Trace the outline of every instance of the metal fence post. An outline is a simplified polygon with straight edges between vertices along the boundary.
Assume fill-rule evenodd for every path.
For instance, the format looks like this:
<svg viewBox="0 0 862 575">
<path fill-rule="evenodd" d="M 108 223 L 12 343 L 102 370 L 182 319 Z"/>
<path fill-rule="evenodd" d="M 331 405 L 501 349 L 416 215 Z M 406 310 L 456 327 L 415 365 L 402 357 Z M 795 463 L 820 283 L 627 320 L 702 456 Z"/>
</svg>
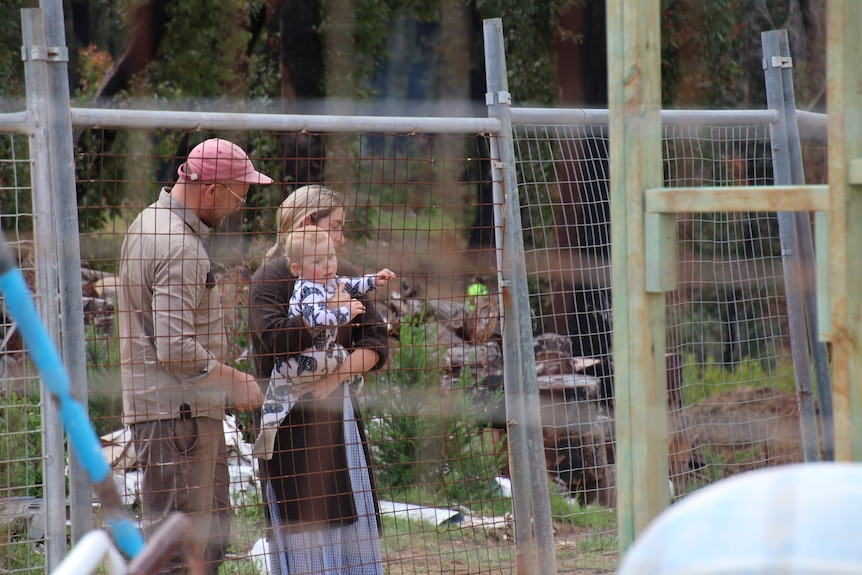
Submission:
<svg viewBox="0 0 862 575">
<path fill-rule="evenodd" d="M 56 234 L 56 253 L 58 272 L 61 338 L 60 348 L 75 398 L 87 409 L 88 403 L 86 345 L 82 301 L 82 283 L 74 150 L 72 127 L 70 89 L 68 74 L 68 52 L 65 35 L 65 23 L 62 0 L 40 0 L 44 23 L 47 52 L 46 70 L 48 83 L 47 105 L 47 122 L 50 150 L 50 162 L 51 200 L 54 205 L 52 216 Z M 71 533 L 73 545 L 93 527 L 92 495 L 93 487 L 78 455 L 71 448 L 68 454 L 69 468 Z"/>
<path fill-rule="evenodd" d="M 38 57 L 46 44 L 41 9 L 24 9 L 22 13 L 22 31 L 27 103 L 33 130 L 29 140 L 30 144 L 36 261 L 36 281 L 40 314 L 51 337 L 58 343 L 61 339 L 57 268 L 55 258 L 56 239 L 52 213 L 51 188 L 51 174 L 48 105 L 49 84 L 46 59 Z M 60 425 L 42 424 L 44 466 L 43 475 L 43 492 L 46 532 L 46 565 L 49 572 L 61 562 L 66 552 L 66 531 L 65 510 L 64 446 L 63 429 Z M 41 391 L 42 403 L 42 422 L 59 422 L 59 412 L 43 382 Z"/>
<path fill-rule="evenodd" d="M 817 337 L 819 318 L 817 302 L 818 291 L 824 290 L 828 291 L 828 285 L 818 285 L 815 272 L 816 264 L 809 212 L 797 212 L 795 215 L 799 254 L 806 275 L 802 281 L 804 307 L 810 348 L 813 360 L 824 454 L 826 460 L 834 460 L 834 429 L 832 397 L 832 385 L 827 345 Z M 787 150 L 790 159 L 791 181 L 792 185 L 802 185 L 806 183 L 797 116 L 792 72 L 792 68 L 781 68 L 783 84 L 785 124 L 787 131 Z M 786 30 L 780 32 L 778 41 L 779 57 L 790 57 L 789 43 Z"/>
<path fill-rule="evenodd" d="M 780 211 L 777 216 L 779 225 L 790 339 L 799 410 L 803 455 L 805 461 L 819 461 L 820 453 L 817 426 L 810 376 L 808 327 L 805 322 L 806 311 L 803 296 L 803 284 L 808 282 L 804 274 L 813 272 L 813 268 L 806 269 L 802 266 L 799 233 L 797 228 L 798 220 L 793 212 Z M 777 30 L 762 33 L 763 62 L 768 106 L 778 111 L 780 120 L 770 125 L 774 181 L 778 185 L 803 184 L 793 178 L 788 129 L 788 108 L 795 110 L 795 100 L 792 93 L 786 94 L 782 70 L 791 70 L 792 64 L 789 55 L 783 55 L 779 45 L 782 41 L 787 42 L 787 30 Z"/>
<path fill-rule="evenodd" d="M 531 573 L 556 574 L 556 565 L 550 507 L 550 496 L 544 454 L 536 372 L 520 210 L 515 172 L 515 160 L 510 110 L 511 99 L 508 88 L 502 27 L 500 18 L 484 20 L 484 35 L 487 89 L 486 98 L 490 117 L 501 120 L 502 128 L 499 136 L 492 138 L 492 169 L 495 203 L 503 206 L 503 221 L 495 221 L 495 226 L 502 229 L 501 260 L 499 267 L 501 280 L 505 387 L 505 399 L 510 450 L 510 469 L 513 486 L 513 506 L 515 511 L 517 568 L 520 575 Z M 536 546 L 537 572 L 532 555 L 532 541 Z"/>
</svg>

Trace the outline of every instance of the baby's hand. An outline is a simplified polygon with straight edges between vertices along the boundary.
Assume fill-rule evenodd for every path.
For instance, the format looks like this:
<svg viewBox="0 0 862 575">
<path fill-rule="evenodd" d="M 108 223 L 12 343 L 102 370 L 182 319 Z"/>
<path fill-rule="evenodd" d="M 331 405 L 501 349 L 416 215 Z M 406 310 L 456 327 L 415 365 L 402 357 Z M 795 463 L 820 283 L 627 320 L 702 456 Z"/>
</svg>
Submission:
<svg viewBox="0 0 862 575">
<path fill-rule="evenodd" d="M 357 316 L 365 312 L 365 306 L 361 300 L 355 299 L 351 299 L 348 305 L 350 313 L 351 320 Z"/>
<path fill-rule="evenodd" d="M 336 289 L 332 297 L 327 302 L 327 309 L 336 309 L 344 306 L 348 306 L 351 298 L 345 289 L 344 285 L 339 284 Z"/>
<path fill-rule="evenodd" d="M 397 276 L 389 269 L 385 268 L 377 272 L 375 279 L 375 285 L 380 286 L 386 285 Z"/>
</svg>

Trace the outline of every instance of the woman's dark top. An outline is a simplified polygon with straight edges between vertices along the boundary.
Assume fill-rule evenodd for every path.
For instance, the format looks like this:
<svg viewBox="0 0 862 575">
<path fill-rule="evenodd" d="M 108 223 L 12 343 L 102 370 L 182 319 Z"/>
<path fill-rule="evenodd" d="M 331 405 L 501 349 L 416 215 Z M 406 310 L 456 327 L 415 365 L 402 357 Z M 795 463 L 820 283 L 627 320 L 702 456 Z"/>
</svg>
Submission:
<svg viewBox="0 0 862 575">
<path fill-rule="evenodd" d="M 356 520 L 356 512 L 348 470 L 343 428 L 343 389 L 340 385 L 332 396 L 323 400 L 300 399 L 281 424 L 276 437 L 273 458 L 266 463 L 264 474 L 270 481 L 287 523 L 307 527 L 316 527 L 324 523 L 347 524 Z M 301 317 L 288 318 L 289 302 L 295 280 L 284 257 L 276 257 L 260 266 L 252 277 L 249 295 L 249 325 L 255 374 L 264 390 L 277 358 L 297 353 L 312 345 L 312 338 Z M 388 342 L 386 325 L 373 305 L 367 305 L 365 313 L 356 317 L 349 326 L 340 326 L 337 339 L 346 349 L 367 348 L 376 351 L 379 357 L 375 370 L 384 365 L 388 357 Z M 339 259 L 338 274 L 345 276 L 358 275 L 353 265 Z M 358 421 L 369 466 L 370 461 L 362 425 Z M 355 417 L 359 420 L 359 413 L 354 402 Z"/>
</svg>

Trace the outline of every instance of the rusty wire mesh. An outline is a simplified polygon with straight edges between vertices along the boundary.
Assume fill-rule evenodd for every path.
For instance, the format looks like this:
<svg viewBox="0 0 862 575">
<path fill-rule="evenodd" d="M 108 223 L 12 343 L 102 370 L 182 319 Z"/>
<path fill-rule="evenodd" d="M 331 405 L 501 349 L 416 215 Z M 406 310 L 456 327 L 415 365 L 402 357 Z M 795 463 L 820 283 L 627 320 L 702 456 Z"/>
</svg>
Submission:
<svg viewBox="0 0 862 575">
<path fill-rule="evenodd" d="M 381 505 L 383 562 L 388 573 L 453 572 L 457 573 L 514 572 L 515 560 L 502 397 L 502 358 L 488 147 L 483 137 L 388 134 L 267 133 L 221 133 L 246 147 L 258 168 L 274 177 L 274 185 L 253 187 L 242 210 L 227 220 L 207 245 L 224 311 L 229 363 L 249 372 L 252 368 L 248 323 L 248 281 L 275 239 L 275 206 L 296 187 L 320 181 L 347 195 L 348 243 L 341 255 L 366 272 L 388 266 L 399 278 L 374 297 L 389 332 L 389 363 L 367 379 L 359 396 Z M 611 255 L 606 126 L 519 125 L 515 145 L 547 463 L 551 481 L 558 572 L 613 572 L 617 562 L 613 400 Z M 680 285 L 668 298 L 669 467 L 674 498 L 734 472 L 798 460 L 798 435 L 775 214 L 688 214 L 678 217 Z M 120 246 L 130 221 L 172 182 L 187 150 L 212 133 L 90 130 L 78 133 L 76 159 L 90 413 L 131 511 L 139 511 L 139 466 L 122 421 L 115 286 Z M 2 525 L 2 567 L 12 572 L 41 572 L 38 498 L 42 465 L 38 387 L 21 349 L 14 346 L 14 325 L 4 320 L 2 354 L 4 375 L 1 500 L 35 502 L 24 520 Z M 766 126 L 667 126 L 664 139 L 666 185 L 764 185 L 772 181 L 767 128 Z M 253 573 L 265 558 L 265 522 L 257 467 L 249 451 L 254 432 L 250 416 L 231 412 L 226 422 L 233 528 L 225 573 Z M 33 276 L 31 216 L 26 139 L 5 135 L 2 169 L 3 229 L 19 248 L 21 269 Z M 825 181 L 825 138 L 808 135 L 804 147 L 809 184 Z"/>
<path fill-rule="evenodd" d="M 258 169 L 274 177 L 273 185 L 253 187 L 244 207 L 211 236 L 208 247 L 224 312 L 230 364 L 251 372 L 251 349 L 248 330 L 248 282 L 275 241 L 275 211 L 282 199 L 302 184 L 322 181 L 347 197 L 347 245 L 340 255 L 366 273 L 388 266 L 399 278 L 375 296 L 374 304 L 388 325 L 389 364 L 368 377 L 358 397 L 373 463 L 383 525 L 381 544 L 384 567 L 391 573 L 424 573 L 450 569 L 473 573 L 509 571 L 513 568 L 511 495 L 506 488 L 500 338 L 495 282 L 496 258 L 486 239 L 494 234 L 490 216 L 477 224 L 477 193 L 491 194 L 487 171 L 487 142 L 484 138 L 423 135 L 230 133 L 221 135 L 246 146 Z M 124 230 L 139 211 L 155 200 L 159 187 L 171 185 L 179 163 L 193 144 L 215 134 L 109 132 L 94 129 L 80 134 L 77 164 L 79 187 L 82 254 L 87 276 L 85 302 L 90 372 L 91 417 L 105 441 L 130 507 L 138 505 L 139 470 L 121 420 L 119 362 L 113 287 Z M 248 415 L 231 413 L 227 421 L 233 524 L 226 573 L 244 573 L 262 559 L 265 522 L 257 466 L 249 451 L 256 434 Z M 486 293 L 468 302 L 467 286 L 478 281 L 486 285 Z M 471 235 L 486 237 L 484 249 L 470 249 Z"/>
<path fill-rule="evenodd" d="M 616 568 L 617 548 L 614 515 L 599 512 L 616 508 L 616 477 L 614 463 L 614 389 L 612 339 L 611 226 L 609 198 L 609 142 L 607 125 L 528 124 L 516 126 L 516 156 L 534 320 L 546 457 L 559 496 L 578 502 L 565 511 L 552 507 L 561 526 L 555 540 L 576 551 L 557 554 L 560 573 L 593 568 L 610 573 Z M 677 219 L 678 288 L 667 295 L 667 345 L 669 489 L 672 500 L 725 476 L 746 470 L 803 460 L 790 351 L 778 224 L 775 213 L 681 213 Z M 672 122 L 664 126 L 663 146 L 665 186 L 759 186 L 773 183 L 768 125 L 686 125 Z M 825 134 L 808 133 L 804 145 L 808 183 L 824 183 Z"/>
</svg>

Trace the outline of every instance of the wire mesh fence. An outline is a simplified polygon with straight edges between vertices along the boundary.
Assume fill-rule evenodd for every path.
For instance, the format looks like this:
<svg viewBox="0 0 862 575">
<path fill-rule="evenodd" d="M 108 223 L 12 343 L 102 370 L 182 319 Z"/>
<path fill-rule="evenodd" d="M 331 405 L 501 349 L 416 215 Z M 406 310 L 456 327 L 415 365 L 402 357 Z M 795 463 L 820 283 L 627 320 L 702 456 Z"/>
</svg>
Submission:
<svg viewBox="0 0 862 575">
<path fill-rule="evenodd" d="M 17 326 L 4 307 L 0 307 L 0 570 L 11 573 L 36 573 L 44 571 L 45 506 L 42 499 L 44 483 L 43 449 L 40 384 L 36 373 L 27 360 L 27 353 Z M 0 222 L 17 257 L 17 263 L 30 287 L 36 284 L 36 262 L 33 231 L 33 213 L 31 199 L 30 163 L 26 137 L 0 133 L 0 200 L 2 204 Z"/>
<path fill-rule="evenodd" d="M 254 354 L 249 324 L 251 280 L 277 239 L 277 205 L 297 187 L 322 182 L 345 195 L 347 241 L 339 255 L 365 273 L 388 267 L 399 277 L 370 300 L 385 324 L 389 361 L 354 390 L 379 500 L 382 562 L 389 573 L 452 572 L 460 573 L 515 572 L 516 559 L 508 468 L 496 249 L 487 137 L 381 132 L 310 133 L 250 131 L 219 134 L 245 146 L 259 170 L 274 177 L 272 186 L 253 186 L 243 207 L 206 240 L 215 287 L 224 311 L 225 362 L 252 373 Z M 606 123 L 517 123 L 515 153 L 527 263 L 546 462 L 552 483 L 551 498 L 559 572 L 613 572 L 617 565 L 613 349 L 608 143 Z M 669 465 L 673 498 L 732 473 L 801 459 L 777 226 L 774 214 L 718 213 L 678 216 L 679 287 L 668 296 Z M 90 413 L 129 509 L 140 515 L 141 466 L 123 415 L 116 297 L 121 246 L 131 221 L 175 181 L 178 168 L 193 145 L 216 132 L 85 129 L 76 134 L 76 163 Z M 772 181 L 768 125 L 735 121 L 726 125 L 665 123 L 665 182 L 672 186 L 768 185 Z M 14 325 L 4 320 L 2 500 L 38 505 L 42 459 L 38 386 L 20 348 L 14 347 Z M 277 554 L 265 539 L 267 524 L 260 463 L 251 455 L 257 427 L 248 413 L 229 412 L 224 424 L 233 519 L 224 573 L 253 573 Z M 3 165 L 3 228 L 18 244 L 22 270 L 34 276 L 27 141 L 8 135 Z M 3 525 L 3 568 L 11 572 L 42 572 L 38 513 L 30 509 L 26 520 Z M 825 137 L 815 130 L 805 135 L 806 174 L 812 184 L 825 180 Z"/>
<path fill-rule="evenodd" d="M 399 278 L 373 298 L 373 304 L 385 322 L 389 346 L 387 366 L 367 377 L 363 388 L 356 393 L 377 484 L 383 530 L 380 542 L 383 562 L 391 573 L 436 572 L 453 563 L 472 573 L 512 569 L 511 502 L 505 479 L 504 419 L 499 413 L 502 394 L 500 340 L 494 250 L 470 250 L 471 234 L 493 233 L 476 226 L 476 192 L 491 183 L 478 169 L 488 156 L 485 138 L 381 133 L 339 134 L 308 134 L 298 153 L 293 133 L 231 133 L 224 136 L 247 146 L 259 170 L 274 177 L 274 185 L 253 187 L 245 206 L 209 238 L 207 246 L 225 316 L 228 363 L 248 372 L 254 370 L 249 329 L 249 282 L 276 241 L 276 208 L 284 197 L 304 184 L 325 180 L 328 187 L 344 194 L 347 244 L 339 255 L 365 273 L 389 267 Z M 77 156 L 82 250 L 91 295 L 85 298 L 90 372 L 89 379 L 91 418 L 107 440 L 117 469 L 121 469 L 129 505 L 139 505 L 140 474 L 121 419 L 119 345 L 114 295 L 120 247 L 130 220 L 156 199 L 160 187 L 171 185 L 178 166 L 192 145 L 213 134 L 111 132 L 95 130 L 82 132 L 79 141 L 91 143 Z M 265 521 L 258 464 L 250 455 L 256 429 L 248 414 L 232 413 L 227 420 L 233 518 L 229 556 L 223 572 L 246 572 L 262 559 Z M 466 294 L 471 283 L 485 287 L 471 301 Z"/>
<path fill-rule="evenodd" d="M 776 213 L 681 213 L 677 219 L 678 286 L 667 297 L 667 349 L 669 489 L 672 500 L 728 475 L 753 469 L 803 460 L 788 331 L 781 248 Z M 516 127 L 516 158 L 537 346 L 536 351 L 549 469 L 560 493 L 577 498 L 579 504 L 615 507 L 614 432 L 614 386 L 612 348 L 612 291 L 611 274 L 608 137 L 607 123 L 558 123 L 522 123 Z M 664 186 L 761 186 L 773 184 L 768 123 L 763 123 L 684 123 L 667 113 L 663 126 Z M 617 549 L 612 515 L 583 529 L 576 512 L 557 517 L 574 533 L 581 549 L 594 556 L 589 565 L 610 573 L 615 569 Z M 807 129 L 803 145 L 808 183 L 825 183 L 825 132 Z M 559 554 L 559 572 L 572 572 L 585 567 L 583 559 Z"/>
</svg>

